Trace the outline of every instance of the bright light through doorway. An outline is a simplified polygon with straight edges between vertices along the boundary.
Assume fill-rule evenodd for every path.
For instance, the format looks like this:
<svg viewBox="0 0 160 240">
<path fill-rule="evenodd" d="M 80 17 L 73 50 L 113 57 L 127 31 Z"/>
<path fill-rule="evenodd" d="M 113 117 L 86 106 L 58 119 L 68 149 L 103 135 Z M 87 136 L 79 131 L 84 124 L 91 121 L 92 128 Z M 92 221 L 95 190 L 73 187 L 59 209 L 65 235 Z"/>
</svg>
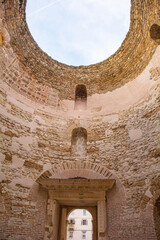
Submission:
<svg viewBox="0 0 160 240">
<path fill-rule="evenodd" d="M 88 240 L 92 240 L 93 238 L 93 231 L 92 216 L 89 211 L 88 211 L 84 209 L 74 209 L 69 215 L 67 221 L 67 240 L 79 240 L 83 239 Z"/>
<path fill-rule="evenodd" d="M 44 51 L 54 59 L 66 64 L 76 66 L 93 64 L 104 60 L 114 53 L 119 48 L 125 37 L 129 29 L 130 17 L 130 0 L 55 0 L 27 0 L 27 22 L 32 35 L 35 40 L 42 50 Z"/>
</svg>

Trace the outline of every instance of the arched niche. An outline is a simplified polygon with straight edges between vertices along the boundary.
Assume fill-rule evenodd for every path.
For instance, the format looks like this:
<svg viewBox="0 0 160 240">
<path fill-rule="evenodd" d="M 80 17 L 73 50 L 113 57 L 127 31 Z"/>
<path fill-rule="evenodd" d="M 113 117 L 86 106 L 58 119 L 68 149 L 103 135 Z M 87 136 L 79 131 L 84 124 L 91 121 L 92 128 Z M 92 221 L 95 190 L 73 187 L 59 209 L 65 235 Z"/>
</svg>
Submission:
<svg viewBox="0 0 160 240">
<path fill-rule="evenodd" d="M 160 240 L 160 197 L 159 197 L 156 202 L 154 206 L 154 216 L 155 230 L 156 232 L 157 240 Z"/>
<path fill-rule="evenodd" d="M 150 29 L 150 35 L 153 40 L 160 40 L 160 26 L 156 24 L 153 24 Z"/>
<path fill-rule="evenodd" d="M 47 239 L 51 240 L 52 239 L 59 240 L 61 239 L 59 235 L 60 230 L 65 233 L 66 226 L 66 222 L 65 220 L 71 211 L 76 208 L 82 208 L 88 210 L 92 214 L 93 220 L 93 229 L 95 226 L 96 232 L 96 238 L 92 240 L 97 240 L 102 239 L 101 234 L 103 234 L 103 229 L 101 229 L 106 223 L 106 230 L 104 240 L 108 239 L 107 234 L 112 236 L 112 229 L 109 227 L 116 222 L 115 229 L 115 234 L 118 235 L 121 228 L 121 226 L 124 223 L 120 221 L 116 221 L 117 214 L 113 214 L 111 213 L 117 209 L 119 215 L 123 215 L 123 206 L 125 203 L 125 192 L 123 187 L 118 177 L 105 167 L 99 164 L 92 163 L 88 161 L 68 161 L 58 164 L 54 164 L 51 169 L 42 171 L 36 181 L 36 185 L 48 191 L 48 197 L 47 202 L 45 199 L 46 209 L 46 217 L 42 219 L 40 217 L 41 212 L 37 211 L 36 217 L 44 222 L 45 222 L 44 235 Z M 52 193 L 52 191 L 45 187 L 43 183 L 45 181 L 48 186 L 49 182 L 55 181 L 59 184 L 61 180 L 68 181 L 73 180 L 80 181 L 88 181 L 86 186 L 88 188 L 91 182 L 90 180 L 96 181 L 107 180 L 107 182 L 114 180 L 116 181 L 112 188 L 113 189 L 108 190 L 104 198 L 108 200 L 103 205 L 103 201 L 99 201 L 99 204 L 96 199 L 97 206 L 96 204 L 94 207 L 93 196 L 91 202 L 87 197 L 86 199 L 87 195 L 81 195 L 82 191 L 80 194 L 80 199 L 72 198 L 71 194 L 74 194 L 75 191 L 69 191 L 69 187 L 68 182 L 65 186 L 63 182 L 58 188 L 61 192 L 63 187 L 68 187 L 64 194 L 60 193 L 60 195 L 58 196 L 56 192 Z M 39 200 L 39 195 L 33 188 L 30 195 L 30 202 L 32 199 L 32 195 L 36 196 L 38 202 Z M 98 199 L 102 197 L 99 191 L 97 197 Z M 96 185 L 94 182 L 93 189 Z M 61 203 L 58 197 L 62 198 L 61 199 Z M 87 193 L 90 194 L 90 189 Z M 98 186 L 98 192 L 100 189 Z M 107 210 L 101 210 L 105 208 Z M 64 235 L 62 235 L 63 240 Z M 77 187 L 77 184 L 74 185 Z"/>
<path fill-rule="evenodd" d="M 85 157 L 87 154 L 87 130 L 81 127 L 73 129 L 72 133 L 71 144 L 71 155 L 81 157 Z"/>
<path fill-rule="evenodd" d="M 77 85 L 75 91 L 75 110 L 86 110 L 87 106 L 87 90 L 85 85 L 81 84 L 82 85 Z"/>
</svg>

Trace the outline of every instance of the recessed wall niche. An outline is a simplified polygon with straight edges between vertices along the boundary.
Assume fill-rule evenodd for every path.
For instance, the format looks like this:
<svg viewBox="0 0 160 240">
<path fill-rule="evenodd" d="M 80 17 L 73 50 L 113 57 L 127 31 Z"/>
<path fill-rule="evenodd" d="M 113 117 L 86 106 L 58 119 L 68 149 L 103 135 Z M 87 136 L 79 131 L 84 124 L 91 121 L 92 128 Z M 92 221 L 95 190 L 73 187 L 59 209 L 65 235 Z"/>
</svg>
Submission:
<svg viewBox="0 0 160 240">
<path fill-rule="evenodd" d="M 160 39 L 160 26 L 156 24 L 153 24 L 150 29 L 150 35 L 153 40 L 156 40 Z"/>
<path fill-rule="evenodd" d="M 82 85 L 77 85 L 75 91 L 75 110 L 86 110 L 87 108 L 87 90 L 85 85 L 81 84 Z"/>
<path fill-rule="evenodd" d="M 74 156 L 81 157 L 85 157 L 87 154 L 87 130 L 81 127 L 73 129 L 72 133 L 71 144 L 71 155 Z"/>
</svg>

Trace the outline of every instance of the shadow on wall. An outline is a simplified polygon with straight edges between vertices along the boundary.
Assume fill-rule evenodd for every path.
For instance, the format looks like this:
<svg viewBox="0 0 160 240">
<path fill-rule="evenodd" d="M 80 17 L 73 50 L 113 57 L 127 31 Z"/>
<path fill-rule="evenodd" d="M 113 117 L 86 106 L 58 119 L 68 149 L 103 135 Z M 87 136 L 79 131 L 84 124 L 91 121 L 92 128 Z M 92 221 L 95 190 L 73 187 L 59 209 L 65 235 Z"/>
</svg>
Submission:
<svg viewBox="0 0 160 240">
<path fill-rule="evenodd" d="M 160 240 L 160 197 L 159 197 L 156 202 L 154 208 L 154 215 L 155 229 L 157 237 L 157 240 Z"/>
<path fill-rule="evenodd" d="M 150 29 L 150 34 L 151 38 L 157 42 L 159 45 L 160 43 L 160 26 L 156 24 L 153 24 Z"/>
<path fill-rule="evenodd" d="M 87 90 L 85 85 L 77 85 L 75 92 L 75 108 L 73 109 L 78 110 L 86 110 L 87 108 Z"/>
</svg>

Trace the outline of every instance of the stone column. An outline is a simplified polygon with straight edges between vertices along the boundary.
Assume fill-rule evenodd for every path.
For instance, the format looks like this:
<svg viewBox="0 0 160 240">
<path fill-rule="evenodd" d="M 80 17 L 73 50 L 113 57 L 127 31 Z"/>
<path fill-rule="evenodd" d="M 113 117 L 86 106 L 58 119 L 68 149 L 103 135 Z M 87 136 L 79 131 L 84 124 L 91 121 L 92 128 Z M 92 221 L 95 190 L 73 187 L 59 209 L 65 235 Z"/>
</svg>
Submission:
<svg viewBox="0 0 160 240">
<path fill-rule="evenodd" d="M 58 240 L 58 235 L 59 219 L 59 209 L 60 209 L 59 205 L 56 200 L 48 199 L 47 212 L 46 220 L 45 233 L 44 240 Z"/>
<path fill-rule="evenodd" d="M 105 200 L 102 200 L 98 201 L 98 240 L 107 240 L 107 221 L 106 206 L 106 202 Z"/>
<path fill-rule="evenodd" d="M 62 208 L 61 223 L 60 239 L 61 240 L 66 240 L 66 236 L 67 232 L 66 229 L 67 231 L 67 209 L 66 208 Z"/>
<path fill-rule="evenodd" d="M 54 240 L 58 240 L 58 236 L 59 222 L 60 209 L 59 205 L 56 200 L 53 200 L 53 205 L 52 216 L 53 230 L 53 234 L 51 239 Z"/>
</svg>

